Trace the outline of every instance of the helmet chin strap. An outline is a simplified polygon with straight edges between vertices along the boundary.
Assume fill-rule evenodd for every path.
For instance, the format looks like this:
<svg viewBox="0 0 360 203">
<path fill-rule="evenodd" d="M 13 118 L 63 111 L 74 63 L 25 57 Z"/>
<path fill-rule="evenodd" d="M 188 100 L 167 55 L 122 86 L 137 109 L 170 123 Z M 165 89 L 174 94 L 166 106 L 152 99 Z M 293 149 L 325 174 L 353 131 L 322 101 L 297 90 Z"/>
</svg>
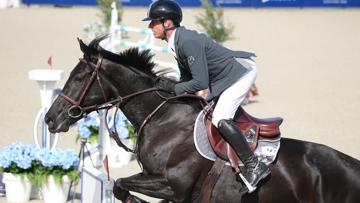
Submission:
<svg viewBox="0 0 360 203">
<path fill-rule="evenodd" d="M 167 36 L 167 32 L 168 30 L 172 30 L 176 28 L 175 26 L 167 27 L 164 25 L 164 20 L 161 20 L 161 22 L 163 29 L 163 35 L 162 40 L 168 41 Z"/>
</svg>

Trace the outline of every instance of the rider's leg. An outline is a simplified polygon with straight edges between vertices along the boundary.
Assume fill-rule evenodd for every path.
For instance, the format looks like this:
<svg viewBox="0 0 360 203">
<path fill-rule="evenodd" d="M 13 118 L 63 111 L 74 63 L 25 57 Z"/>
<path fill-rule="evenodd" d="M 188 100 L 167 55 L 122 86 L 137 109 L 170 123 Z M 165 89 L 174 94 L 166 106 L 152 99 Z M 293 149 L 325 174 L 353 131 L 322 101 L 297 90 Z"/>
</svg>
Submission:
<svg viewBox="0 0 360 203">
<path fill-rule="evenodd" d="M 246 97 L 247 94 L 251 87 L 254 83 L 256 78 L 256 67 L 255 62 L 248 67 L 243 65 L 249 69 L 248 73 L 241 78 L 235 83 L 224 91 L 220 96 L 217 102 L 217 104 L 213 112 L 212 118 L 212 122 L 215 127 L 218 127 L 219 120 L 226 119 L 231 119 L 235 116 L 236 111 Z M 241 64 L 245 63 L 247 61 L 243 61 Z"/>
<path fill-rule="evenodd" d="M 247 93 L 251 87 L 255 80 L 256 76 L 256 67 L 254 63 L 249 68 L 249 72 L 243 77 L 238 81 L 227 89 L 222 93 L 213 112 L 212 123 L 218 128 L 225 140 L 227 140 L 232 147 L 235 151 L 240 159 L 244 164 L 247 170 L 244 174 L 248 182 L 249 182 L 254 188 L 259 181 L 267 176 L 270 172 L 267 166 L 258 160 L 251 150 L 245 138 L 241 132 L 232 120 L 235 114 L 237 109 L 246 96 Z"/>
<path fill-rule="evenodd" d="M 240 159 L 244 164 L 247 170 L 243 174 L 245 178 L 250 184 L 251 186 L 255 187 L 261 179 L 265 178 L 270 172 L 269 168 L 263 163 L 259 161 L 250 148 L 243 134 L 232 120 L 228 120 L 224 119 L 219 122 L 218 128 L 222 135 L 223 135 L 224 139 L 228 141 Z"/>
</svg>

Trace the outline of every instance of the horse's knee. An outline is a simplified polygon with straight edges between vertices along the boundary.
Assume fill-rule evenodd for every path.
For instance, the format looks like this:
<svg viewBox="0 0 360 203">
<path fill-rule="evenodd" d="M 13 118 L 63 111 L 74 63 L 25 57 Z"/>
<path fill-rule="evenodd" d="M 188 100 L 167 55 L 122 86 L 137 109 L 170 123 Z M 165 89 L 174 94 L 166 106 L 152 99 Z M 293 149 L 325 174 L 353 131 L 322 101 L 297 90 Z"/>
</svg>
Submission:
<svg viewBox="0 0 360 203">
<path fill-rule="evenodd" d="M 125 202 L 125 201 L 129 196 L 130 195 L 129 191 L 127 191 L 123 189 L 122 190 L 121 184 L 121 180 L 119 177 L 119 180 L 118 178 L 114 184 L 113 189 L 113 193 L 116 198 L 124 202 Z"/>
</svg>

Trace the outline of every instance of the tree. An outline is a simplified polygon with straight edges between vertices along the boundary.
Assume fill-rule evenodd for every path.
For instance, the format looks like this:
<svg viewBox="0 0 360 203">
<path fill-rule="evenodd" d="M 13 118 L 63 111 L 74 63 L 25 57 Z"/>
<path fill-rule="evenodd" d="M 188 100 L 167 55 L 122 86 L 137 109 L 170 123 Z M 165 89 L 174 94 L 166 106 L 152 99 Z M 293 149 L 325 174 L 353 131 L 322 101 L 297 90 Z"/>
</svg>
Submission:
<svg viewBox="0 0 360 203">
<path fill-rule="evenodd" d="M 223 9 L 219 8 L 214 8 L 214 6 L 207 0 L 201 0 L 201 3 L 202 7 L 205 11 L 205 13 L 201 14 L 198 16 L 196 16 L 196 21 L 209 36 L 217 42 L 221 43 L 231 39 L 231 36 L 234 29 L 233 25 L 229 23 L 225 25 L 224 18 L 224 13 Z"/>
<path fill-rule="evenodd" d="M 123 9 L 122 5 L 121 0 L 97 0 L 97 2 L 99 6 L 101 12 L 101 16 L 103 23 L 106 27 L 110 26 L 111 20 L 111 14 L 112 10 L 111 5 L 113 2 L 116 2 L 116 6 L 118 13 L 118 22 L 121 22 L 122 19 Z"/>
</svg>

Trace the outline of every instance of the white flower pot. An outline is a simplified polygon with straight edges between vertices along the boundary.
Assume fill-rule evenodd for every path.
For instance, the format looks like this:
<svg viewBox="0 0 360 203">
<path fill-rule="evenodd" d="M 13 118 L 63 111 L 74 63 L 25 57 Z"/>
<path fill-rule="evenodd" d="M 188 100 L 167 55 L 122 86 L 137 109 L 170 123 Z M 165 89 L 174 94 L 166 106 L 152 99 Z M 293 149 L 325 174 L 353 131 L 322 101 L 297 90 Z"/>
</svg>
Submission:
<svg viewBox="0 0 360 203">
<path fill-rule="evenodd" d="M 30 195 L 30 199 L 34 199 L 41 200 L 43 199 L 41 192 L 41 190 L 40 186 L 36 185 L 33 184 L 32 187 Z"/>
<path fill-rule="evenodd" d="M 4 173 L 3 176 L 6 189 L 6 192 L 7 202 L 15 203 L 19 203 L 28 202 L 30 198 L 30 196 L 32 185 L 30 181 L 25 177 L 23 180 L 19 175 L 10 173 Z"/>
<path fill-rule="evenodd" d="M 49 180 L 41 186 L 43 197 L 44 202 L 47 203 L 66 203 L 67 201 L 68 194 L 71 181 L 70 180 L 67 176 L 64 176 L 63 179 L 63 185 L 60 185 L 55 182 L 53 176 L 51 176 L 47 179 Z"/>
</svg>

